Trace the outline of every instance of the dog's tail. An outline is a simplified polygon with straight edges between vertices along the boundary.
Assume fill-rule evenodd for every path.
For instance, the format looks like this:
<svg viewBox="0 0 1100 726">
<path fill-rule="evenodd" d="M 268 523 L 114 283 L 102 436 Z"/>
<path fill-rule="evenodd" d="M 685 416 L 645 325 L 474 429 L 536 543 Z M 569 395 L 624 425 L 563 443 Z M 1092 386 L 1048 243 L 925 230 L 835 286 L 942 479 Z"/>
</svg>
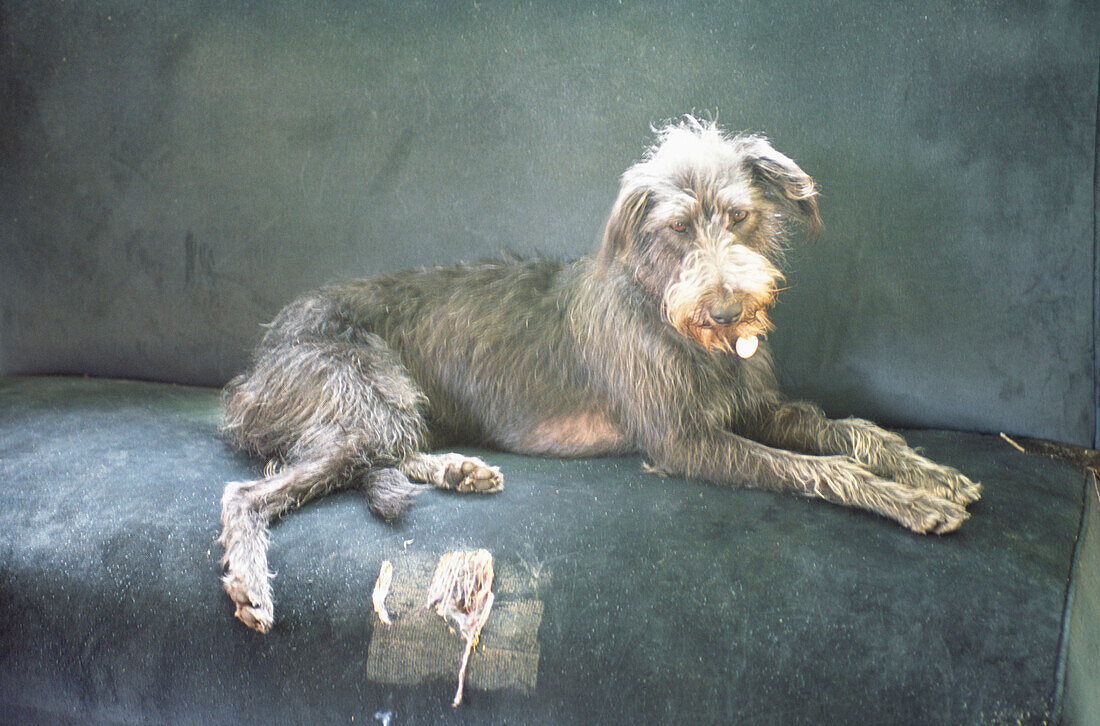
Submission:
<svg viewBox="0 0 1100 726">
<path fill-rule="evenodd" d="M 404 473 L 395 468 L 382 467 L 368 470 L 361 477 L 363 490 L 372 513 L 382 519 L 388 521 L 396 519 L 408 509 L 421 488 L 409 480 Z"/>
</svg>

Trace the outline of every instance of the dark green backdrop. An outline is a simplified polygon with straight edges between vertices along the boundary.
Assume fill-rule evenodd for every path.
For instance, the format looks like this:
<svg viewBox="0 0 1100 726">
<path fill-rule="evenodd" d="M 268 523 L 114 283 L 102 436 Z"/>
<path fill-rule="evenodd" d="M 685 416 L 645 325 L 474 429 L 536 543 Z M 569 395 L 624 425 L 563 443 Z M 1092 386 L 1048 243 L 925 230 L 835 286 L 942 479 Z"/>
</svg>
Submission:
<svg viewBox="0 0 1100 726">
<path fill-rule="evenodd" d="M 322 2 L 0 2 L 0 372 L 68 372 L 220 385 L 241 366 L 263 323 L 293 295 L 332 278 L 516 250 L 568 258 L 593 249 L 623 170 L 647 144 L 649 125 L 689 111 L 717 116 L 727 127 L 766 133 L 820 181 L 826 229 L 822 242 L 795 255 L 774 338 L 786 381 L 836 414 L 855 412 L 895 424 L 1020 433 L 1091 445 L 1095 436 L 1094 243 L 1098 17 L 1095 3 L 937 2 L 571 2 Z"/>
</svg>

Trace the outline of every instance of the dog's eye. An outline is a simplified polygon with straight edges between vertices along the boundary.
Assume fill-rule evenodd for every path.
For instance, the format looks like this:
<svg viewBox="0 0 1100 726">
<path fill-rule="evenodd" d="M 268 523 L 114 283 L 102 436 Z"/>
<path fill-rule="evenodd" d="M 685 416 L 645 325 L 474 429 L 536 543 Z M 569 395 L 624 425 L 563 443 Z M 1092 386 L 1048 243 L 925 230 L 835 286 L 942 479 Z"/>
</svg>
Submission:
<svg viewBox="0 0 1100 726">
<path fill-rule="evenodd" d="M 733 224 L 737 224 L 743 221 L 747 218 L 748 214 L 748 210 L 738 210 L 732 213 L 731 217 Z"/>
<path fill-rule="evenodd" d="M 675 221 L 670 224 L 670 228 L 674 231 L 678 233 L 682 233 L 686 231 L 687 227 L 686 223 L 679 221 Z"/>
</svg>

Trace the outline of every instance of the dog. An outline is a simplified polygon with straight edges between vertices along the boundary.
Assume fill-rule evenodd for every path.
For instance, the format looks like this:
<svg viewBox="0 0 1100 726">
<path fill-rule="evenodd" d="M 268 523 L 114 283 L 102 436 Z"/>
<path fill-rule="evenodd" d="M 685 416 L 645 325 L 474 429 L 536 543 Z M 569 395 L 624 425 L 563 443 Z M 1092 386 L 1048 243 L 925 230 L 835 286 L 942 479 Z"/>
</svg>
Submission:
<svg viewBox="0 0 1100 726">
<path fill-rule="evenodd" d="M 980 497 L 980 484 L 911 450 L 900 436 L 861 419 L 829 420 L 816 405 L 789 399 L 779 390 L 765 336 L 772 326 L 767 315 L 783 282 L 783 250 L 796 230 L 815 238 L 821 226 L 815 181 L 761 136 L 727 134 L 714 123 L 688 116 L 661 129 L 641 160 L 626 171 L 597 252 L 570 263 L 513 258 L 411 271 L 334 284 L 292 302 L 271 323 L 249 369 L 225 387 L 223 430 L 233 446 L 271 463 L 260 480 L 228 483 L 222 501 L 224 586 L 242 623 L 264 633 L 273 625 L 273 601 L 266 555 L 269 522 L 302 504 L 338 488 L 360 487 L 374 513 L 386 520 L 400 515 L 423 484 L 466 492 L 499 492 L 504 484 L 500 470 L 473 456 L 430 452 L 460 442 L 536 456 L 579 457 L 642 453 L 657 473 L 802 495 L 875 512 L 917 533 L 951 533 L 968 517 L 966 506 Z"/>
</svg>

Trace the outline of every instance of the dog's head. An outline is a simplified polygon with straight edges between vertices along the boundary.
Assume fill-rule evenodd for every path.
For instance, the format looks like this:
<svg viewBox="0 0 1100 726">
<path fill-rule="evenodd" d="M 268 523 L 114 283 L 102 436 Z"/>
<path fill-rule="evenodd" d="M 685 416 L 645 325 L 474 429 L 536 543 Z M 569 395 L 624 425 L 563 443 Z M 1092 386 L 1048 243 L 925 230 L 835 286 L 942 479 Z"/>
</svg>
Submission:
<svg viewBox="0 0 1100 726">
<path fill-rule="evenodd" d="M 677 332 L 710 350 L 731 351 L 739 338 L 753 338 L 770 330 L 767 312 L 783 279 L 779 268 L 790 222 L 801 222 L 811 238 L 821 229 L 814 182 L 802 169 L 759 136 L 727 136 L 716 125 L 689 117 L 657 132 L 657 140 L 642 160 L 623 173 L 621 189 L 607 225 L 598 258 L 601 267 L 618 266 L 659 304 L 663 317 Z"/>
</svg>

